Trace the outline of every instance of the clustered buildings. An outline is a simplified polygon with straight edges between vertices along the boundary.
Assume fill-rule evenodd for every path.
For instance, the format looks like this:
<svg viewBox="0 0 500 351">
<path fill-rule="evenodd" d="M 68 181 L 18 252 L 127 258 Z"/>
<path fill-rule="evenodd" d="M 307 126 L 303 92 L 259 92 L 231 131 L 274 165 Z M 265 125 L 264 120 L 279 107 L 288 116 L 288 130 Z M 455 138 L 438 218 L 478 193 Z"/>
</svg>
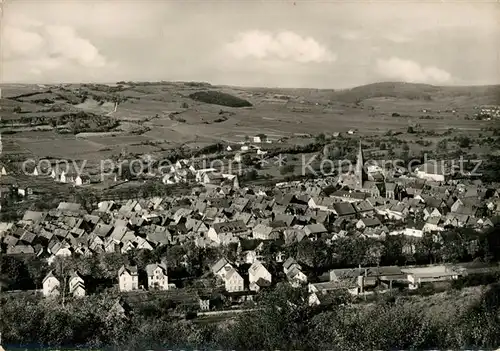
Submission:
<svg viewBox="0 0 500 351">
<path fill-rule="evenodd" d="M 426 233 L 432 233 L 434 241 L 442 240 L 439 233 L 448 228 L 470 227 L 476 230 L 485 230 L 497 224 L 500 213 L 500 189 L 494 185 L 486 185 L 478 181 L 450 179 L 434 167 L 421 167 L 413 173 L 385 175 L 378 177 L 363 170 L 363 155 L 360 147 L 358 158 L 358 165 L 352 174 L 311 180 L 281 183 L 274 187 L 241 187 L 233 182 L 223 185 L 206 184 L 193 188 L 191 195 L 174 198 L 131 199 L 123 202 L 104 201 L 91 213 L 85 212 L 79 204 L 62 202 L 57 208 L 46 212 L 27 211 L 21 221 L 13 223 L 0 223 L 2 249 L 9 255 L 34 255 L 44 257 L 51 263 L 55 257 L 80 255 L 87 256 L 116 252 L 125 254 L 130 250 L 153 250 L 159 246 L 192 243 L 199 247 L 223 247 L 234 243 L 238 248 L 238 262 L 231 262 L 224 256 L 213 264 L 212 273 L 229 293 L 258 292 L 272 284 L 274 279 L 266 264 L 271 260 L 281 264 L 283 273 L 291 285 L 296 286 L 309 283 L 300 262 L 292 257 L 284 257 L 282 252 L 274 253 L 272 257 L 265 257 L 264 248 L 271 243 L 281 247 L 304 240 L 324 239 L 327 244 L 346 236 L 383 240 L 392 234 L 420 238 Z M 354 294 L 364 293 L 372 286 L 381 282 L 389 287 L 395 282 L 405 281 L 413 288 L 426 281 L 452 278 L 461 275 L 464 271 L 443 267 L 412 269 L 401 267 L 359 267 L 332 271 L 328 282 L 309 284 L 312 304 L 321 303 L 328 291 L 343 288 Z M 116 273 L 120 291 L 131 291 L 143 289 L 165 290 L 174 289 L 176 285 L 169 282 L 167 266 L 163 261 L 146 266 L 146 280 L 141 284 L 137 267 L 124 266 Z M 77 272 L 71 272 L 69 279 L 56 278 L 51 271 L 43 281 L 44 295 L 58 295 L 66 283 L 70 295 L 85 296 L 85 283 Z"/>
</svg>

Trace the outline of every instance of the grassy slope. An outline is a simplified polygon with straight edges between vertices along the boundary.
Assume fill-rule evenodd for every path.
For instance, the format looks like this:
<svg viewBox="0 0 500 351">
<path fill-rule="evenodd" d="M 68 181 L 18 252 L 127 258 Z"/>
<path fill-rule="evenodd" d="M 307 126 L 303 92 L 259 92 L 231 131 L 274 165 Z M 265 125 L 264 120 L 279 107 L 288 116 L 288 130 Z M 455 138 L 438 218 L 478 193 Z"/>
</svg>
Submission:
<svg viewBox="0 0 500 351">
<path fill-rule="evenodd" d="M 261 133 L 278 137 L 297 133 L 344 132 L 353 128 L 364 134 L 383 133 L 389 129 L 405 132 L 410 120 L 414 123 L 419 123 L 426 129 L 438 131 L 453 127 L 463 130 L 473 130 L 495 123 L 482 121 L 466 121 L 465 116 L 474 114 L 473 106 L 492 103 L 499 100 L 500 86 L 470 87 L 441 87 L 419 84 L 393 83 L 389 82 L 372 84 L 341 91 L 309 89 L 247 88 L 223 86 L 200 86 L 179 82 L 162 84 L 124 86 L 122 91 L 108 94 L 129 99 L 120 103 L 116 113 L 112 113 L 112 117 L 137 127 L 141 124 L 150 130 L 134 141 L 117 142 L 109 153 L 119 153 L 124 146 L 142 143 L 144 138 L 156 142 L 164 142 L 167 149 L 188 142 L 208 143 L 220 140 L 228 142 L 242 141 L 245 135 L 255 135 Z M 111 110 L 110 102 L 100 106 L 91 99 L 80 105 L 69 103 L 77 99 L 78 89 L 91 92 L 90 96 L 106 96 L 105 86 L 71 85 L 62 90 L 56 87 L 41 87 L 34 85 L 0 85 L 2 89 L 2 118 L 15 120 L 23 117 L 52 114 L 56 116 L 57 112 L 38 112 L 48 109 L 42 104 L 32 103 L 36 95 L 27 98 L 30 102 L 15 101 L 5 98 L 37 92 L 40 97 L 46 97 L 48 89 L 59 96 L 68 96 L 69 101 L 61 102 L 63 111 L 84 111 L 104 114 Z M 204 103 L 190 99 L 188 95 L 205 91 L 218 91 L 249 101 L 253 107 L 235 108 Z M 109 144 L 97 136 L 91 140 L 80 139 L 89 143 L 89 147 L 80 149 L 83 154 L 109 148 Z M 442 110 L 438 120 L 421 120 L 423 109 Z M 35 152 L 32 146 L 23 141 L 24 132 L 9 136 Z M 36 137 L 49 141 L 61 138 L 45 132 Z M 11 109 L 20 105 L 25 113 L 16 115 Z M 393 112 L 399 112 L 404 118 L 391 118 Z M 458 115 L 444 112 L 451 109 L 457 109 Z M 44 150 L 43 156 L 48 156 L 51 150 Z M 173 113 L 178 113 L 177 119 L 171 117 Z M 218 113 L 225 110 L 223 119 Z"/>
</svg>

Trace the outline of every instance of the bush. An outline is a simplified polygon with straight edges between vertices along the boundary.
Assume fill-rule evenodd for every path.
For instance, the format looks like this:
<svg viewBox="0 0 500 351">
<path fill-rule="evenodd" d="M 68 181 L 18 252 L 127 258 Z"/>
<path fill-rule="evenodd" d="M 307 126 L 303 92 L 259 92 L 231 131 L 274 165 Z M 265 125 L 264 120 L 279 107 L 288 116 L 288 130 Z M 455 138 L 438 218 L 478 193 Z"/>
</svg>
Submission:
<svg viewBox="0 0 500 351">
<path fill-rule="evenodd" d="M 189 97 L 194 100 L 210 104 L 232 107 L 249 107 L 253 105 L 249 101 L 236 97 L 232 95 L 216 91 L 206 91 L 204 92 L 198 92 L 190 94 Z"/>
<path fill-rule="evenodd" d="M 295 169 L 295 166 L 293 164 L 289 164 L 281 167 L 280 170 L 281 175 L 290 174 L 288 173 L 293 173 Z"/>
<path fill-rule="evenodd" d="M 463 136 L 459 139 L 459 147 L 462 148 L 469 148 L 471 144 L 471 141 L 469 137 Z"/>
</svg>

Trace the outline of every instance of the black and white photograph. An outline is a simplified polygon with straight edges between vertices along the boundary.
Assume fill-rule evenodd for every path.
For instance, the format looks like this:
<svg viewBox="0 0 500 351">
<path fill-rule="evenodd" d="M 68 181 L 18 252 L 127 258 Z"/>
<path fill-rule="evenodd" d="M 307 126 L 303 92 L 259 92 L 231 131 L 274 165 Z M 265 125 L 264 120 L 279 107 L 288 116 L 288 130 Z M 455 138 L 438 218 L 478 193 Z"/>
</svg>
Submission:
<svg viewBox="0 0 500 351">
<path fill-rule="evenodd" d="M 428 0 L 0 0 L 0 351 L 289 350 L 500 350 L 500 1 Z"/>
</svg>

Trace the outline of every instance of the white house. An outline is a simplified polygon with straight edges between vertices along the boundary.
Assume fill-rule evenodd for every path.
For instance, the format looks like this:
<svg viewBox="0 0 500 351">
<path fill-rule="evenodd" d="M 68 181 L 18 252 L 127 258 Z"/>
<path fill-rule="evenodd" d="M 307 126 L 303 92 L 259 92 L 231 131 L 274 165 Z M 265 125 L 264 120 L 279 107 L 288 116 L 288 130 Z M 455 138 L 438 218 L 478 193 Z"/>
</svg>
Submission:
<svg viewBox="0 0 500 351">
<path fill-rule="evenodd" d="M 60 182 L 65 183 L 67 182 L 67 179 L 65 171 L 62 171 L 60 175 L 59 180 Z"/>
<path fill-rule="evenodd" d="M 256 143 L 262 143 L 262 141 L 260 137 L 261 136 L 254 136 L 253 138 L 253 142 Z"/>
<path fill-rule="evenodd" d="M 118 270 L 119 286 L 120 291 L 131 291 L 139 289 L 138 282 L 138 272 L 137 267 L 130 266 L 128 267 L 123 266 Z"/>
<path fill-rule="evenodd" d="M 58 296 L 60 293 L 60 282 L 53 274 L 51 270 L 42 281 L 43 289 L 43 296 L 47 297 L 52 296 Z"/>
<path fill-rule="evenodd" d="M 258 285 L 265 284 L 270 284 L 272 280 L 272 278 L 271 274 L 264 266 L 261 262 L 257 261 L 255 261 L 250 267 L 248 271 L 250 287 L 254 283 Z"/>
<path fill-rule="evenodd" d="M 75 297 L 81 297 L 85 296 L 85 287 L 83 278 L 76 272 L 73 271 L 70 275 L 68 285 L 69 283 L 69 294 L 73 295 Z"/>
<path fill-rule="evenodd" d="M 240 274 L 233 268 L 233 269 L 229 270 L 226 275 L 224 280 L 225 282 L 225 287 L 226 291 L 231 292 L 236 292 L 243 291 L 244 289 L 244 281 Z"/>
<path fill-rule="evenodd" d="M 196 170 L 195 177 L 196 182 L 201 183 L 206 183 L 210 181 L 208 180 L 207 179 L 207 174 L 212 173 L 218 171 L 214 168 L 205 168 L 207 169 L 202 169 Z"/>
<path fill-rule="evenodd" d="M 55 249 L 53 253 L 52 251 L 50 252 L 56 256 L 67 257 L 68 257 L 72 255 L 72 249 L 69 243 L 64 243 L 64 244 Z"/>
<path fill-rule="evenodd" d="M 428 180 L 432 181 L 441 182 L 445 181 L 445 171 L 444 166 L 436 163 L 428 162 L 416 168 L 416 176 L 419 178 Z"/>
<path fill-rule="evenodd" d="M 423 228 L 423 232 L 425 233 L 430 232 L 444 231 L 444 225 L 439 224 L 442 222 L 440 217 L 429 217 Z"/>
<path fill-rule="evenodd" d="M 419 226 L 406 227 L 403 232 L 404 235 L 409 236 L 421 238 L 423 237 L 423 225 L 419 225 Z"/>
<path fill-rule="evenodd" d="M 146 270 L 148 278 L 148 289 L 167 290 L 169 289 L 168 277 L 167 268 L 166 264 L 161 263 L 159 264 L 150 264 L 146 266 Z"/>
<path fill-rule="evenodd" d="M 239 163 L 242 162 L 242 158 L 243 160 L 241 153 L 236 153 L 234 157 L 234 161 Z"/>
<path fill-rule="evenodd" d="M 81 186 L 83 183 L 82 179 L 80 175 L 77 175 L 77 176 L 74 181 L 74 184 L 77 186 Z"/>
<path fill-rule="evenodd" d="M 302 285 L 307 283 L 307 276 L 303 273 L 295 266 L 295 267 L 288 271 L 286 274 L 290 284 L 294 287 L 298 287 Z"/>
<path fill-rule="evenodd" d="M 440 212 L 437 208 L 425 208 L 423 212 L 424 216 L 424 220 L 426 220 L 429 218 L 441 217 L 442 215 Z"/>
<path fill-rule="evenodd" d="M 3 167 L 2 165 L 0 174 L 4 176 L 8 175 L 7 174 L 6 170 L 4 166 Z"/>
<path fill-rule="evenodd" d="M 220 258 L 212 267 L 212 273 L 216 276 L 220 278 L 224 279 L 226 275 L 229 271 L 233 269 L 233 266 L 224 258 Z"/>
</svg>

